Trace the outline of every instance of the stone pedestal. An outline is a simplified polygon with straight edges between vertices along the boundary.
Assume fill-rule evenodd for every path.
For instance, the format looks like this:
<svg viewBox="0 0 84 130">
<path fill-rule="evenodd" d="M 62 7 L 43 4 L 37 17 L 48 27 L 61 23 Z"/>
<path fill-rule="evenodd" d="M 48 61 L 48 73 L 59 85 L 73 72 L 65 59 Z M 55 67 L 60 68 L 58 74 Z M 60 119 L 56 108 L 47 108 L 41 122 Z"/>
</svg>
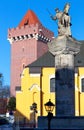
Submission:
<svg viewBox="0 0 84 130">
<path fill-rule="evenodd" d="M 80 43 L 76 40 L 75 39 L 68 36 L 69 37 L 65 36 L 58 36 L 58 37 L 51 41 L 51 43 L 48 43 L 49 50 L 55 57 L 55 63 L 56 71 L 55 82 L 56 80 L 55 86 L 56 90 L 55 88 L 56 96 L 56 116 L 75 116 L 75 97 L 74 92 L 75 94 L 74 79 L 74 55 L 76 55 L 80 50 Z"/>
</svg>

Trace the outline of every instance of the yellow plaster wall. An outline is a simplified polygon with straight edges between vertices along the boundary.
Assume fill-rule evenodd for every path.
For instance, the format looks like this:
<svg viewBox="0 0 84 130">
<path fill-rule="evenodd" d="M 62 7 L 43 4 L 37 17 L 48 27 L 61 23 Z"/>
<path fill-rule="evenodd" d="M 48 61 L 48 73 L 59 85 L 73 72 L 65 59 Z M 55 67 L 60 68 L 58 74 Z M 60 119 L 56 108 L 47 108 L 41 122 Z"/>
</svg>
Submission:
<svg viewBox="0 0 84 130">
<path fill-rule="evenodd" d="M 84 67 L 79 67 L 78 75 L 78 79 L 79 91 L 79 114 L 80 116 L 84 116 L 84 92 L 81 91 L 82 84 L 81 83 L 81 78 L 84 78 Z"/>
<path fill-rule="evenodd" d="M 31 107 L 32 103 L 36 102 L 38 104 L 37 106 L 39 111 L 40 107 L 39 109 L 40 103 L 40 79 L 39 75 L 38 77 L 35 77 L 29 76 L 29 69 L 27 68 L 25 69 L 24 69 L 22 78 L 21 79 L 21 92 L 16 92 L 16 106 L 17 110 L 23 114 L 24 115 L 26 115 L 24 116 L 30 120 L 30 115 L 32 115 L 32 111 L 30 109 L 30 105 Z M 38 86 L 38 87 L 36 86 L 35 88 L 35 84 L 39 85 Z M 36 114 L 39 115 L 39 114 L 40 113 Z"/>
<path fill-rule="evenodd" d="M 55 95 L 54 93 L 50 93 L 50 81 L 49 79 L 51 75 L 55 74 L 55 68 L 44 68 L 43 67 L 41 76 L 40 74 L 35 75 L 37 74 L 29 74 L 29 68 L 25 68 L 22 74 L 23 76 L 21 78 L 21 92 L 17 92 L 16 95 L 16 106 L 17 110 L 21 112 L 24 116 L 30 120 L 31 117 L 30 116 L 32 112 L 30 109 L 30 107 L 34 101 L 35 102 L 37 103 L 37 108 L 38 112 L 37 115 L 38 117 L 41 113 L 41 110 L 43 115 L 47 115 L 46 111 L 45 110 L 44 105 L 50 98 L 51 100 L 55 105 L 55 101 L 54 99 Z M 42 96 L 41 93 L 41 86 L 42 88 Z M 34 85 L 35 86 L 36 83 L 36 87 L 31 87 Z M 42 100 L 42 107 L 41 105 L 40 101 L 41 102 Z M 54 112 L 55 114 L 55 109 Z"/>
<path fill-rule="evenodd" d="M 80 112 L 79 103 L 79 91 L 78 80 L 79 78 L 77 72 L 75 75 L 75 115 L 78 116 L 79 116 L 79 110 Z"/>
<path fill-rule="evenodd" d="M 55 68 L 53 67 L 49 67 L 51 68 L 45 67 L 47 68 L 42 68 L 42 73 L 40 74 L 34 75 L 36 74 L 29 74 L 29 68 L 25 68 L 22 75 L 21 80 L 21 91 L 16 93 L 16 107 L 19 112 L 23 115 L 30 120 L 30 119 L 32 120 L 31 114 L 32 116 L 32 110 L 31 112 L 30 107 L 34 101 L 35 102 L 37 103 L 37 107 L 38 113 L 35 115 L 39 116 L 41 115 L 41 111 L 43 115 L 47 115 L 47 112 L 45 111 L 44 104 L 49 101 L 50 98 L 51 100 L 55 105 L 55 93 L 50 93 L 50 77 L 55 74 Z M 84 68 L 82 67 L 81 69 L 81 66 L 78 70 L 78 72 L 75 76 L 75 114 L 76 116 L 83 115 L 84 115 L 84 93 L 81 92 L 81 81 L 80 79 L 83 75 L 84 77 Z M 53 114 L 55 115 L 55 110 L 54 108 Z"/>
<path fill-rule="evenodd" d="M 45 110 L 44 104 L 49 101 L 50 98 L 51 100 L 55 105 L 55 93 L 50 93 L 50 79 L 51 75 L 55 74 L 55 68 L 43 68 L 42 71 L 42 90 L 44 94 L 43 95 L 43 115 L 47 115 L 46 111 Z M 53 112 L 55 115 L 55 108 Z"/>
</svg>

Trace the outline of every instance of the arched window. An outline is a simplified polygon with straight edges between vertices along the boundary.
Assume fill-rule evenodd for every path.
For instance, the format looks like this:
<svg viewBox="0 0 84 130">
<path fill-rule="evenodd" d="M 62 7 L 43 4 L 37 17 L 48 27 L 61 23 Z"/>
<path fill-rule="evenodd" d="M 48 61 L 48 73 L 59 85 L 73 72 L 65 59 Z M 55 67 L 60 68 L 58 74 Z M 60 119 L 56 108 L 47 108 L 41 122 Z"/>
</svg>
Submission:
<svg viewBox="0 0 84 130">
<path fill-rule="evenodd" d="M 50 92 L 55 92 L 55 78 L 51 78 L 50 81 Z"/>
<path fill-rule="evenodd" d="M 84 78 L 82 78 L 81 81 L 81 91 L 84 92 Z"/>
</svg>

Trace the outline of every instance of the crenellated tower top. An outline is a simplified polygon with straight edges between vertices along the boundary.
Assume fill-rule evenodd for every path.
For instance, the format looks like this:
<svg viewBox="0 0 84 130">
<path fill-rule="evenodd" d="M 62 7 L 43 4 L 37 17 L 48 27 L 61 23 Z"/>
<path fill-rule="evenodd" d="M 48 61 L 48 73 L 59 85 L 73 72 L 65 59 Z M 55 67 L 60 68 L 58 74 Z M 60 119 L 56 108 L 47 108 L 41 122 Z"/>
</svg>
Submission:
<svg viewBox="0 0 84 130">
<path fill-rule="evenodd" d="M 40 22 L 36 15 L 32 10 L 28 10 L 28 11 L 25 16 L 24 16 L 22 20 L 18 26 L 18 27 L 10 29 L 8 29 L 8 39 L 10 42 L 11 43 L 15 42 L 16 41 L 29 39 L 34 38 L 37 40 L 38 40 L 42 41 L 46 43 L 50 41 L 51 41 L 51 40 L 53 36 L 53 32 L 52 32 L 43 26 Z"/>
</svg>

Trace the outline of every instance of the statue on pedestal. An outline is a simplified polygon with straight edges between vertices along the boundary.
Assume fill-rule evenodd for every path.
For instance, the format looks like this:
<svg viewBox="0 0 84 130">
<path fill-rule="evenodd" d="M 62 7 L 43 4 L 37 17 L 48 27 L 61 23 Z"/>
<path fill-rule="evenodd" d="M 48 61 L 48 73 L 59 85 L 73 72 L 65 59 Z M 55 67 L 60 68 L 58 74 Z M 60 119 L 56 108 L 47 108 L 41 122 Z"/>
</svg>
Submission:
<svg viewBox="0 0 84 130">
<path fill-rule="evenodd" d="M 62 12 L 57 8 L 55 9 L 56 13 L 56 15 L 55 16 L 51 16 L 52 20 L 58 20 L 58 35 L 60 36 L 64 35 L 72 37 L 70 36 L 72 36 L 71 33 L 70 25 L 71 27 L 70 17 L 68 13 L 70 8 L 70 4 L 68 3 L 67 3 L 64 8 L 64 11 Z"/>
<path fill-rule="evenodd" d="M 55 82 L 56 98 L 56 116 L 74 116 L 75 114 L 75 100 L 74 96 L 75 91 L 74 82 L 74 56 L 78 53 L 80 52 L 80 47 L 81 43 L 74 38 L 73 38 L 71 34 L 71 30 L 70 28 L 71 24 L 70 17 L 68 13 L 70 8 L 70 4 L 68 3 L 67 3 L 64 8 L 63 12 L 58 9 L 59 8 L 55 9 L 56 13 L 56 15 L 54 16 L 51 15 L 52 20 L 57 20 L 58 22 L 58 36 L 55 38 L 50 42 L 48 44 L 49 51 L 55 56 L 55 68 L 56 66 L 55 78 L 56 84 Z"/>
</svg>

